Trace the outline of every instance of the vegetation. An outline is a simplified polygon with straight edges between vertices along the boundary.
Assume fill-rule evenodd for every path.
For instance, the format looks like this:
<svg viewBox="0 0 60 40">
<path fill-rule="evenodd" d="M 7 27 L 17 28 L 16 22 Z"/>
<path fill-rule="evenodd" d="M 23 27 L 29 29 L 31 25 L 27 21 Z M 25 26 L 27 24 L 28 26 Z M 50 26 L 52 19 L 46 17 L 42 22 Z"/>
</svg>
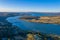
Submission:
<svg viewBox="0 0 60 40">
<path fill-rule="evenodd" d="M 4 14 L 3 17 L 1 13 L 0 18 L 0 40 L 3 38 L 6 38 L 16 40 L 18 39 L 21 40 L 19 39 L 24 40 L 38 40 L 36 39 L 43 40 L 48 40 L 49 39 L 55 40 L 55 38 L 58 39 L 56 38 L 57 36 L 52 35 L 55 37 L 53 37 L 49 35 L 38 32 L 27 31 L 23 30 L 18 27 L 14 25 L 13 25 L 6 20 L 6 18 L 19 15 L 21 14 L 13 14 L 15 13 L 12 14 L 8 13 L 10 14 L 6 13 L 8 14 Z M 35 22 L 40 22 L 37 20 L 41 19 L 36 17 L 32 18 L 31 16 L 31 20 L 32 19 L 35 21 L 29 20 L 26 21 Z M 23 14 L 21 15 L 25 15 L 27 14 Z M 58 18 L 57 20 L 59 20 Z M 29 15 L 29 14 L 28 13 L 28 15 Z M 50 17 L 49 16 L 49 18 L 50 18 Z M 27 19 L 28 19 L 28 18 L 27 17 Z M 35 18 L 36 19 L 34 19 L 34 18 Z M 55 19 L 54 18 L 54 20 L 55 20 Z M 59 23 L 60 23 L 60 22 L 59 21 Z M 59 37 L 58 38 L 59 40 Z M 54 39 L 52 39 L 52 38 L 53 38 Z"/>
<path fill-rule="evenodd" d="M 34 22 L 43 23 L 47 23 L 56 24 L 60 24 L 60 16 L 42 16 L 37 19 L 34 18 L 30 20 L 27 19 L 25 19 L 25 16 L 23 20 L 29 21 L 30 22 Z M 28 18 L 30 19 L 30 17 Z"/>
</svg>

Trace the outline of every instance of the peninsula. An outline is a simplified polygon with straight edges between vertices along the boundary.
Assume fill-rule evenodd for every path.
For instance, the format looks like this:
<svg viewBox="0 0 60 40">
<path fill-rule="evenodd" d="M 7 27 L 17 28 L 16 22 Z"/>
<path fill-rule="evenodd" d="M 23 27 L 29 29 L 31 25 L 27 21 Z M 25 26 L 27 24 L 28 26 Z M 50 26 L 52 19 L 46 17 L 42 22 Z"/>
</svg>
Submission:
<svg viewBox="0 0 60 40">
<path fill-rule="evenodd" d="M 43 23 L 47 23 L 56 24 L 60 24 L 60 16 L 47 16 L 35 17 L 30 17 L 32 16 L 28 17 L 29 16 L 25 17 L 21 17 L 20 19 L 27 20 L 25 21 L 34 22 Z"/>
</svg>

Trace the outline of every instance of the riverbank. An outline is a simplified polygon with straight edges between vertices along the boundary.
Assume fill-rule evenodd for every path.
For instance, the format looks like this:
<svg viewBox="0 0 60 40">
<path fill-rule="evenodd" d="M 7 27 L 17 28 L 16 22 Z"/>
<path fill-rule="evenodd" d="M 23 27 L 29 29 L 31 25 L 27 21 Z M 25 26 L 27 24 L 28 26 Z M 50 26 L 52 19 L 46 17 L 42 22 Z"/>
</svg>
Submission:
<svg viewBox="0 0 60 40">
<path fill-rule="evenodd" d="M 20 19 L 22 19 L 30 22 L 38 22 L 38 23 L 51 23 L 51 24 L 60 24 L 60 16 L 41 16 L 41 17 L 34 17 L 34 18 L 33 17 L 25 17 Z M 31 20 L 28 20 L 28 19 L 31 19 Z M 27 19 L 27 18 L 29 18 Z M 32 19 L 31 19 L 32 18 Z"/>
<path fill-rule="evenodd" d="M 28 31 L 30 30 L 30 31 L 34 31 L 35 30 L 35 32 L 39 31 L 40 33 L 42 33 L 39 38 L 42 37 L 42 40 L 43 38 L 46 38 L 46 39 L 52 39 L 52 40 L 54 39 L 57 38 L 57 40 L 60 39 L 60 33 L 59 30 L 60 30 L 60 26 L 59 25 L 53 25 L 53 24 L 40 24 L 41 23 L 25 22 L 29 20 L 31 20 L 31 19 L 29 19 L 29 18 L 26 20 L 26 19 L 21 19 L 22 17 L 19 16 L 19 17 L 11 17 L 7 19 L 10 23 L 14 23 L 14 25 L 15 25 L 23 30 L 25 30 L 26 32 L 27 32 L 27 34 L 29 34 L 30 35 L 31 34 L 32 35 L 32 34 L 35 34 L 36 35 L 34 32 L 33 33 L 27 32 Z M 35 20 L 38 20 L 40 17 Z M 35 19 L 35 18 L 32 18 L 32 19 Z M 26 31 L 26 30 L 28 30 Z M 19 19 L 18 18 L 19 18 Z M 24 20 L 25 20 L 25 21 Z M 56 29 L 57 28 L 57 29 Z M 34 35 L 33 35 L 34 36 Z M 29 36 L 28 36 L 29 37 Z"/>
</svg>

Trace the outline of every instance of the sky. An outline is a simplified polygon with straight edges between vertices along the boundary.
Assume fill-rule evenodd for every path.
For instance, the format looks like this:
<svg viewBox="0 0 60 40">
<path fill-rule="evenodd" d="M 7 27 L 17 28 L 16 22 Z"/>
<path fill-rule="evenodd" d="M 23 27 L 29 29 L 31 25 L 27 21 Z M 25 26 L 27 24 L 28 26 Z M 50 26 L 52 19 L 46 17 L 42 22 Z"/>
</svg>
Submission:
<svg viewBox="0 0 60 40">
<path fill-rule="evenodd" d="M 0 0 L 0 12 L 60 12 L 60 0 Z"/>
</svg>

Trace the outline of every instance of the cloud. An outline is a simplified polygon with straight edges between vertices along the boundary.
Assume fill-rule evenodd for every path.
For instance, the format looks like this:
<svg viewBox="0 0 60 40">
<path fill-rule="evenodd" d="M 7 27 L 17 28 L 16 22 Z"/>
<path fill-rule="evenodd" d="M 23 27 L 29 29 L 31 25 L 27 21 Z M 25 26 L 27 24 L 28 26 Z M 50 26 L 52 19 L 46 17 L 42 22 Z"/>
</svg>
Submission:
<svg viewBox="0 0 60 40">
<path fill-rule="evenodd" d="M 0 7 L 0 12 L 28 12 L 32 10 L 26 10 L 15 8 L 16 9 L 10 8 L 6 8 Z"/>
<path fill-rule="evenodd" d="M 45 9 L 41 8 L 40 10 L 36 9 L 26 9 L 14 8 L 8 8 L 0 7 L 0 12 L 60 12 L 59 10 L 56 10 L 52 9 L 54 10 L 50 9 Z"/>
</svg>

